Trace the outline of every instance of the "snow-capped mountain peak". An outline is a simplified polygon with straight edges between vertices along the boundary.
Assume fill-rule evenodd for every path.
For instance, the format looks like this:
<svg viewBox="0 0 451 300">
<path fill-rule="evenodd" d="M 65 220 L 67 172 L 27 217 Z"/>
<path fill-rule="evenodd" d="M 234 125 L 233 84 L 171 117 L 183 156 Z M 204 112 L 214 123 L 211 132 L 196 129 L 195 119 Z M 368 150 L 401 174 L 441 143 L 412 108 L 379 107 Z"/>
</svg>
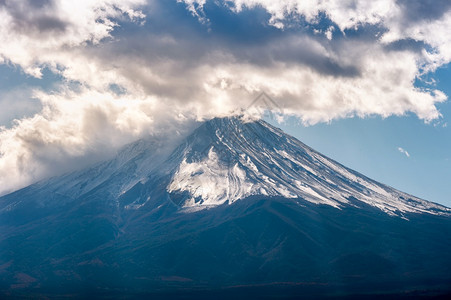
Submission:
<svg viewBox="0 0 451 300">
<path fill-rule="evenodd" d="M 248 122 L 237 117 L 216 119 L 206 122 L 189 137 L 183 147 L 179 148 L 177 167 L 171 170 L 173 174 L 167 189 L 169 193 L 184 193 L 186 200 L 180 204 L 185 207 L 219 205 L 258 195 L 300 199 L 313 203 L 343 208 L 348 205 L 357 206 L 363 203 L 376 207 L 391 215 L 401 215 L 408 212 L 446 213 L 451 211 L 442 206 L 416 198 L 374 181 L 326 157 L 278 129 L 263 121 Z"/>
<path fill-rule="evenodd" d="M 161 140 L 140 140 L 125 147 L 113 159 L 97 164 L 90 168 L 40 182 L 4 197 L 0 207 L 0 211 L 10 211 L 16 208 L 29 206 L 31 201 L 40 206 L 59 206 L 81 199 L 100 200 L 124 210 L 153 209 L 165 204 L 187 212 L 213 206 L 229 204 L 251 197 L 269 198 L 274 197 L 289 199 L 301 205 L 308 203 L 331 206 L 337 208 L 372 206 L 390 215 L 403 216 L 408 213 L 451 214 L 451 209 L 412 196 L 372 180 L 330 159 L 262 120 L 246 120 L 240 117 L 214 118 L 205 122 L 175 148 Z"/>
</svg>

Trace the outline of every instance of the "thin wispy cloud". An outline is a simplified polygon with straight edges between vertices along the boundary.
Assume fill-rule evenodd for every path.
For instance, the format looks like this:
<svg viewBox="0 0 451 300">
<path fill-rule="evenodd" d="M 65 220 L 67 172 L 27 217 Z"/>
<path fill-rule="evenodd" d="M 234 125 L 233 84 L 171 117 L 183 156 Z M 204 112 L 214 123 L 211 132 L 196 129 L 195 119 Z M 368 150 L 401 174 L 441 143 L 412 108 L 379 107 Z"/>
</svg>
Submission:
<svg viewBox="0 0 451 300">
<path fill-rule="evenodd" d="M 416 115 L 427 123 L 436 120 L 442 115 L 436 106 L 448 98 L 443 92 L 433 88 L 418 88 L 414 83 L 422 80 L 422 76 L 451 61 L 451 37 L 448 33 L 451 23 L 451 5 L 449 1 L 401 1 L 389 0 L 367 1 L 349 1 L 253 0 L 215 1 L 211 0 L 134 0 L 60 1 L 2 0 L 0 4 L 0 63 L 20 70 L 25 76 L 45 79 L 44 72 L 50 72 L 58 78 L 54 88 L 27 92 L 38 102 L 31 109 L 21 103 L 30 99 L 17 99 L 9 115 L 8 108 L 2 108 L 1 120 L 9 123 L 0 129 L 0 192 L 11 190 L 61 170 L 47 155 L 66 162 L 68 169 L 79 164 L 78 158 L 87 154 L 102 153 L 106 145 L 112 151 L 123 144 L 145 135 L 168 135 L 175 125 L 216 116 L 224 116 L 236 113 L 263 91 L 276 100 L 286 114 L 296 116 L 306 125 L 351 117 Z M 2 91 L 0 94 L 13 95 L 13 91 Z"/>
<path fill-rule="evenodd" d="M 410 158 L 410 156 L 409 152 L 401 147 L 398 147 L 398 151 L 403 154 L 407 157 Z"/>
</svg>

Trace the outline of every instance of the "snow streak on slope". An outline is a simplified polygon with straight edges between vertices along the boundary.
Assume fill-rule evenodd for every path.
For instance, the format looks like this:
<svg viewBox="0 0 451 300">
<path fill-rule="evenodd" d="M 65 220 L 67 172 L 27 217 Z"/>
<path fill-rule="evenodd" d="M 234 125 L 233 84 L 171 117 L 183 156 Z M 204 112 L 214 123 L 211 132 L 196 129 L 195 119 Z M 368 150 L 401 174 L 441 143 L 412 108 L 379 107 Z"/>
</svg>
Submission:
<svg viewBox="0 0 451 300">
<path fill-rule="evenodd" d="M 192 197 L 185 204 L 185 206 L 193 206 L 198 202 L 203 205 L 218 205 L 227 202 L 231 203 L 239 199 L 245 198 L 251 195 L 262 195 L 266 196 L 271 195 L 282 195 L 288 198 L 296 198 L 295 194 L 291 193 L 283 186 L 277 186 L 275 182 L 269 178 L 265 178 L 268 182 L 253 182 L 246 177 L 246 169 L 242 167 L 242 161 L 237 162 L 230 166 L 221 163 L 215 150 L 211 147 L 208 152 L 208 156 L 203 160 L 197 163 L 187 163 L 186 159 L 183 161 L 168 188 L 168 192 L 181 191 L 187 191 Z"/>
</svg>

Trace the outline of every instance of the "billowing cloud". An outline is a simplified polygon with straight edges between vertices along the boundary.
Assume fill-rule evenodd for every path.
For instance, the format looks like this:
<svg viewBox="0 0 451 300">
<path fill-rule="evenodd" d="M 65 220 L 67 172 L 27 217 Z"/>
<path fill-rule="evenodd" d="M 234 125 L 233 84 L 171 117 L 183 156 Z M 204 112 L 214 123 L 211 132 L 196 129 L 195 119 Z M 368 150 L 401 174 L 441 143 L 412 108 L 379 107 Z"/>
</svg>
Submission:
<svg viewBox="0 0 451 300">
<path fill-rule="evenodd" d="M 445 32 L 451 25 L 451 6 L 444 0 L 440 9 L 420 1 L 384 0 L 370 1 L 232 0 L 228 1 L 198 0 L 124 0 L 71 1 L 57 0 L 25 1 L 0 0 L 0 62 L 20 69 L 29 76 L 40 78 L 44 69 L 59 75 L 60 81 L 54 89 L 26 90 L 37 102 L 33 110 L 21 111 L 21 98 L 0 116 L 6 121 L 15 115 L 17 120 L 0 130 L 0 193 L 55 173 L 99 158 L 100 149 L 115 149 L 125 143 L 149 134 L 155 135 L 177 131 L 176 124 L 191 124 L 193 120 L 238 113 L 263 91 L 272 97 L 286 114 L 297 116 L 307 125 L 345 117 L 377 115 L 385 117 L 413 113 L 428 123 L 441 117 L 437 104 L 446 100 L 448 96 L 432 87 L 421 88 L 414 84 L 424 75 L 451 61 L 451 36 Z M 10 91 L 2 94 L 21 96 Z M 10 97 L 0 103 L 12 103 Z M 89 154 L 92 160 L 84 159 Z"/>
<path fill-rule="evenodd" d="M 32 117 L 16 120 L 12 128 L 0 131 L 0 176 L 3 191 L 16 188 L 37 179 L 69 171 L 75 168 L 79 168 L 114 154 L 117 148 L 144 136 L 153 136 L 160 139 L 164 133 L 171 132 L 171 136 L 163 135 L 168 143 L 175 143 L 188 132 L 194 124 L 181 114 L 177 113 L 177 107 L 163 107 L 157 99 L 150 97 L 138 99 L 105 92 L 101 93 L 84 88 L 77 92 L 69 91 L 61 91 L 57 94 L 51 95 L 41 92 L 35 92 L 34 97 L 40 99 L 43 108 L 41 112 Z"/>
<path fill-rule="evenodd" d="M 75 47 L 81 47 L 91 44 L 97 44 L 108 37 L 117 24 L 112 18 L 118 19 L 127 17 L 133 20 L 143 19 L 142 13 L 134 8 L 144 3 L 144 0 L 104 0 L 96 1 L 84 0 L 78 1 L 58 0 L 2 0 L 0 4 L 0 62 L 6 62 L 21 66 L 25 72 L 33 76 L 40 77 L 43 66 L 52 67 L 56 72 L 59 67 L 64 68 L 64 62 L 59 61 L 58 56 L 68 52 Z"/>
<path fill-rule="evenodd" d="M 446 0 L 376 0 L 372 1 L 360 0 L 313 0 L 309 1 L 299 0 L 230 0 L 223 3 L 232 10 L 237 12 L 262 6 L 270 15 L 269 24 L 281 28 L 293 25 L 293 18 L 299 17 L 304 19 L 307 23 L 315 25 L 321 23 L 322 13 L 343 32 L 349 30 L 367 26 L 376 26 L 381 30 L 378 42 L 387 44 L 403 40 L 411 40 L 427 44 L 430 48 L 425 47 L 423 57 L 419 58 L 418 62 L 429 71 L 451 61 L 451 36 L 443 31 L 451 24 L 451 2 Z M 177 0 L 185 2 L 189 9 L 199 16 L 199 12 L 205 14 L 204 9 L 207 4 L 206 0 Z M 327 37 L 331 36 L 330 29 L 325 29 L 324 33 Z"/>
</svg>

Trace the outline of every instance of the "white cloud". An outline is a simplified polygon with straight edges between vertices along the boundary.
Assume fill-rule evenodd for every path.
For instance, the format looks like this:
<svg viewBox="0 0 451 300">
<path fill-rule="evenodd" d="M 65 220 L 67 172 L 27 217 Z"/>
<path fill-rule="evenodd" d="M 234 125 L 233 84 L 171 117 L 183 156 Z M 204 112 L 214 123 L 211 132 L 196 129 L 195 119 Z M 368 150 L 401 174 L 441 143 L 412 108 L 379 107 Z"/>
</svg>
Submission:
<svg viewBox="0 0 451 300">
<path fill-rule="evenodd" d="M 451 25 L 451 13 L 449 1 L 443 1 L 431 2 L 419 0 L 407 1 L 385 0 L 375 0 L 371 1 L 363 0 L 265 0 L 228 0 L 232 10 L 239 12 L 246 8 L 254 8 L 258 6 L 265 8 L 271 15 L 270 24 L 274 25 L 279 28 L 285 27 L 286 20 L 293 14 L 303 16 L 309 24 L 318 22 L 319 15 L 323 13 L 342 30 L 357 28 L 363 25 L 379 25 L 387 30 L 381 37 L 382 42 L 387 43 L 405 39 L 411 39 L 424 42 L 432 47 L 432 51 L 425 51 L 421 61 L 428 72 L 451 61 L 451 35 L 447 34 L 447 30 Z M 186 2 L 191 11 L 201 11 L 206 2 L 205 0 L 177 0 Z M 331 32 L 326 30 L 327 38 L 331 37 Z M 426 15 L 423 19 L 417 16 L 422 13 Z M 428 10 L 435 14 L 428 14 Z M 440 12 L 444 14 L 439 16 Z"/>
<path fill-rule="evenodd" d="M 307 37 L 289 37 L 282 41 L 286 48 L 282 49 L 279 44 L 265 45 L 262 50 L 250 49 L 257 56 L 268 57 L 268 61 L 261 63 L 254 63 L 227 49 L 223 50 L 193 45 L 186 41 L 175 41 L 167 45 L 165 40 L 152 39 L 155 57 L 150 56 L 145 58 L 117 52 L 114 43 L 101 48 L 99 52 L 93 51 L 75 56 L 59 57 L 60 61 L 65 61 L 65 68 L 61 73 L 66 78 L 87 83 L 91 88 L 101 91 L 107 90 L 111 83 L 118 84 L 127 90 L 128 95 L 139 97 L 150 95 L 158 98 L 166 103 L 181 103 L 198 113 L 198 118 L 207 118 L 216 115 L 225 115 L 246 105 L 244 99 L 252 100 L 260 91 L 265 91 L 272 96 L 287 113 L 298 116 L 307 124 L 326 122 L 338 118 L 357 116 L 379 115 L 386 117 L 393 115 L 403 115 L 410 111 L 427 122 L 439 118 L 440 114 L 435 105 L 446 100 L 447 96 L 437 90 L 423 90 L 414 87 L 413 82 L 418 74 L 417 55 L 409 51 L 386 51 L 382 45 L 368 45 L 362 42 L 350 42 L 337 51 L 329 48 L 317 41 Z M 198 47 L 199 57 L 194 58 L 186 57 L 182 50 L 168 57 L 165 53 L 168 47 L 183 49 L 187 47 Z M 303 47 L 307 61 L 287 59 L 299 47 Z M 190 59 L 195 59 L 196 64 L 189 63 Z M 114 67 L 109 63 L 114 58 Z"/>
<path fill-rule="evenodd" d="M 192 124 L 188 120 L 193 118 L 175 113 L 179 108 L 175 107 L 162 109 L 157 99 L 150 97 L 138 98 L 123 96 L 119 97 L 113 93 L 100 92 L 84 89 L 78 92 L 66 91 L 51 95 L 36 90 L 34 97 L 41 101 L 43 108 L 41 113 L 28 118 L 17 120 L 12 128 L 0 131 L 0 193 L 10 191 L 41 178 L 85 166 L 99 159 L 104 159 L 115 152 L 118 147 L 144 136 L 151 135 L 157 137 L 164 135 L 168 142 L 175 141 L 183 135 L 184 130 L 188 131 Z M 169 131 L 173 132 L 171 136 L 164 134 Z M 179 135 L 175 134 L 178 129 Z"/>
<path fill-rule="evenodd" d="M 403 147 L 398 147 L 398 151 L 403 154 L 407 156 L 406 157 L 410 158 L 410 156 L 409 152 L 402 148 Z"/>
<path fill-rule="evenodd" d="M 227 1 L 222 1 L 229 4 L 232 10 L 239 12 L 246 8 L 264 7 L 271 15 L 270 23 L 279 27 L 284 27 L 285 20 L 294 13 L 303 16 L 310 23 L 314 23 L 318 21 L 318 15 L 323 12 L 343 30 L 356 27 L 365 24 L 377 24 L 384 21 L 388 18 L 392 17 L 397 13 L 398 7 L 395 0 L 375 0 L 373 1 L 359 0 L 265 0 L 231 0 Z M 205 0 L 178 0 L 186 3 L 191 10 L 202 10 L 206 2 Z"/>
<path fill-rule="evenodd" d="M 36 77 L 42 77 L 41 71 L 42 65 L 47 65 L 55 70 L 65 65 L 59 66 L 60 61 L 52 58 L 73 48 L 90 44 L 98 44 L 104 39 L 110 37 L 110 33 L 117 25 L 112 19 L 127 17 L 133 20 L 139 20 L 145 16 L 136 8 L 140 5 L 145 4 L 145 0 L 99 0 L 95 1 L 87 0 L 72 1 L 68 0 L 45 0 L 34 3 L 33 0 L 6 0 L 0 3 L 0 61 L 7 61 L 13 64 L 20 65 L 26 73 Z"/>
</svg>

